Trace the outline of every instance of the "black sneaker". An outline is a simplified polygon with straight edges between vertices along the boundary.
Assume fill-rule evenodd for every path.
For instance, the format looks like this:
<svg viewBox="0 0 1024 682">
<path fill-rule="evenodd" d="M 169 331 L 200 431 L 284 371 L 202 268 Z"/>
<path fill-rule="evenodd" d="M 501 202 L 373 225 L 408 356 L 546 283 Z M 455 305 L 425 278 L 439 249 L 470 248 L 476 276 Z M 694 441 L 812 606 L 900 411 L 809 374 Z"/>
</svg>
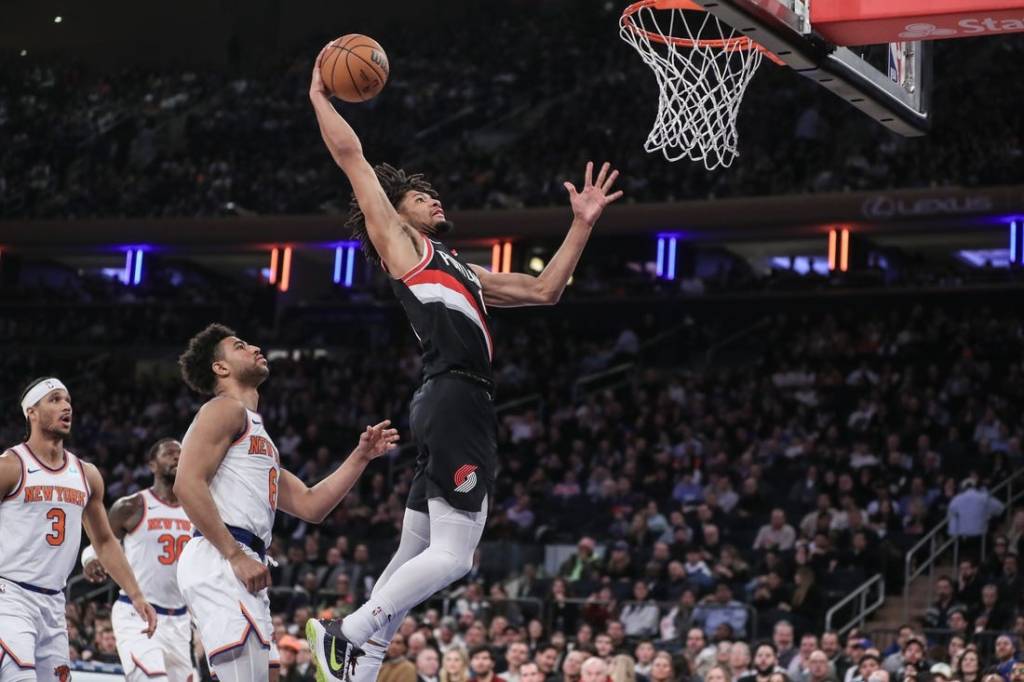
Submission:
<svg viewBox="0 0 1024 682">
<path fill-rule="evenodd" d="M 356 669 L 357 659 L 365 653 L 346 639 L 341 631 L 341 619 L 309 619 L 306 624 L 305 633 L 312 652 L 315 665 L 317 682 L 329 682 L 333 680 L 351 681 Z"/>
</svg>

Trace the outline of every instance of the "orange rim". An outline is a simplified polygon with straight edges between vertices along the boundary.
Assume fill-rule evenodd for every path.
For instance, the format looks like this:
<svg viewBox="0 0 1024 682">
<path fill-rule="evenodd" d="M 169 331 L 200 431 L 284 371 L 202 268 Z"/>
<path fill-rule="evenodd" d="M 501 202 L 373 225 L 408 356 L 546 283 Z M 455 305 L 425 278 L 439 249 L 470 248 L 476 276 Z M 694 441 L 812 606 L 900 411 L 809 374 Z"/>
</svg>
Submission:
<svg viewBox="0 0 1024 682">
<path fill-rule="evenodd" d="M 692 39 L 673 36 L 665 36 L 639 27 L 633 20 L 633 16 L 642 9 L 649 8 L 660 10 L 678 9 L 688 11 L 706 12 L 705 9 L 692 0 L 639 0 L 627 6 L 623 12 L 620 22 L 631 31 L 652 41 L 691 49 L 696 47 L 720 49 L 728 52 L 758 50 L 779 66 L 785 64 L 778 56 L 746 36 L 723 39 Z"/>
</svg>

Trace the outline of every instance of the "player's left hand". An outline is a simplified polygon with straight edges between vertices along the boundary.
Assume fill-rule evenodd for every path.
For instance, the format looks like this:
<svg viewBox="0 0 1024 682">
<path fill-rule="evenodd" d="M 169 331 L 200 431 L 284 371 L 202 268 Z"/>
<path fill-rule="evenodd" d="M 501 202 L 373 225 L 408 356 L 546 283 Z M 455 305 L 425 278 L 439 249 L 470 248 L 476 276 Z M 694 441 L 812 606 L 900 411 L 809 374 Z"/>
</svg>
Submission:
<svg viewBox="0 0 1024 682">
<path fill-rule="evenodd" d="M 361 434 L 359 442 L 353 454 L 371 460 L 381 456 L 393 448 L 400 438 L 397 429 L 390 428 L 391 420 L 385 420 L 373 426 L 367 426 L 365 431 Z"/>
<path fill-rule="evenodd" d="M 601 167 L 596 180 L 592 180 L 594 163 L 590 161 L 586 165 L 584 187 L 579 191 L 571 182 L 565 181 L 564 186 L 569 193 L 571 204 L 575 218 L 592 227 L 596 222 L 606 206 L 620 198 L 624 194 L 621 190 L 608 194 L 619 174 L 618 170 L 612 170 L 609 163 L 605 162 Z"/>
<path fill-rule="evenodd" d="M 150 639 L 153 635 L 157 627 L 157 616 L 155 610 L 142 596 L 132 600 L 132 605 L 136 612 L 146 620 L 147 626 L 143 631 Z"/>
</svg>

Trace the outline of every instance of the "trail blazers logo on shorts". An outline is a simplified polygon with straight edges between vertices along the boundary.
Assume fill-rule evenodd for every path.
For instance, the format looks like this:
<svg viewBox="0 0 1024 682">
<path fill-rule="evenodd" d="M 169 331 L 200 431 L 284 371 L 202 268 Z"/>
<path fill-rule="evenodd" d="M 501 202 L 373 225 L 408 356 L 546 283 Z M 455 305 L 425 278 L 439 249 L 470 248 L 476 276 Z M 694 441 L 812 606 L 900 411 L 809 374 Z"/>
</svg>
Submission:
<svg viewBox="0 0 1024 682">
<path fill-rule="evenodd" d="M 477 483 L 477 476 L 474 471 L 479 467 L 475 465 L 466 464 L 457 469 L 454 475 L 455 492 L 467 493 L 473 489 Z"/>
</svg>

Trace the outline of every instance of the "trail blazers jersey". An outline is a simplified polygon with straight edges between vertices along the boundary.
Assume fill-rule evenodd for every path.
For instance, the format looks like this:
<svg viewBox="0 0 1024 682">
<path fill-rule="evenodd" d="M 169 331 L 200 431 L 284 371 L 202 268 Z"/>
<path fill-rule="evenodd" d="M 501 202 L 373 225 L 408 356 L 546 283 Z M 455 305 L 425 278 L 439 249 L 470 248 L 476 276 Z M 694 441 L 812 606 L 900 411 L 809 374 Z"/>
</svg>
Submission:
<svg viewBox="0 0 1024 682">
<path fill-rule="evenodd" d="M 67 449 L 63 466 L 56 469 L 49 468 L 34 456 L 26 443 L 10 448 L 21 462 L 22 472 L 19 485 L 0 502 L 0 577 L 51 590 L 62 590 L 77 560 L 81 537 L 83 510 L 91 494 L 82 462 Z"/>
<path fill-rule="evenodd" d="M 392 280 L 392 286 L 408 317 L 422 348 L 424 376 L 429 377 L 454 369 L 462 369 L 490 379 L 493 348 L 487 321 L 487 312 L 479 279 L 466 263 L 441 243 L 422 236 L 424 253 L 419 263 L 399 279 Z"/>
</svg>

